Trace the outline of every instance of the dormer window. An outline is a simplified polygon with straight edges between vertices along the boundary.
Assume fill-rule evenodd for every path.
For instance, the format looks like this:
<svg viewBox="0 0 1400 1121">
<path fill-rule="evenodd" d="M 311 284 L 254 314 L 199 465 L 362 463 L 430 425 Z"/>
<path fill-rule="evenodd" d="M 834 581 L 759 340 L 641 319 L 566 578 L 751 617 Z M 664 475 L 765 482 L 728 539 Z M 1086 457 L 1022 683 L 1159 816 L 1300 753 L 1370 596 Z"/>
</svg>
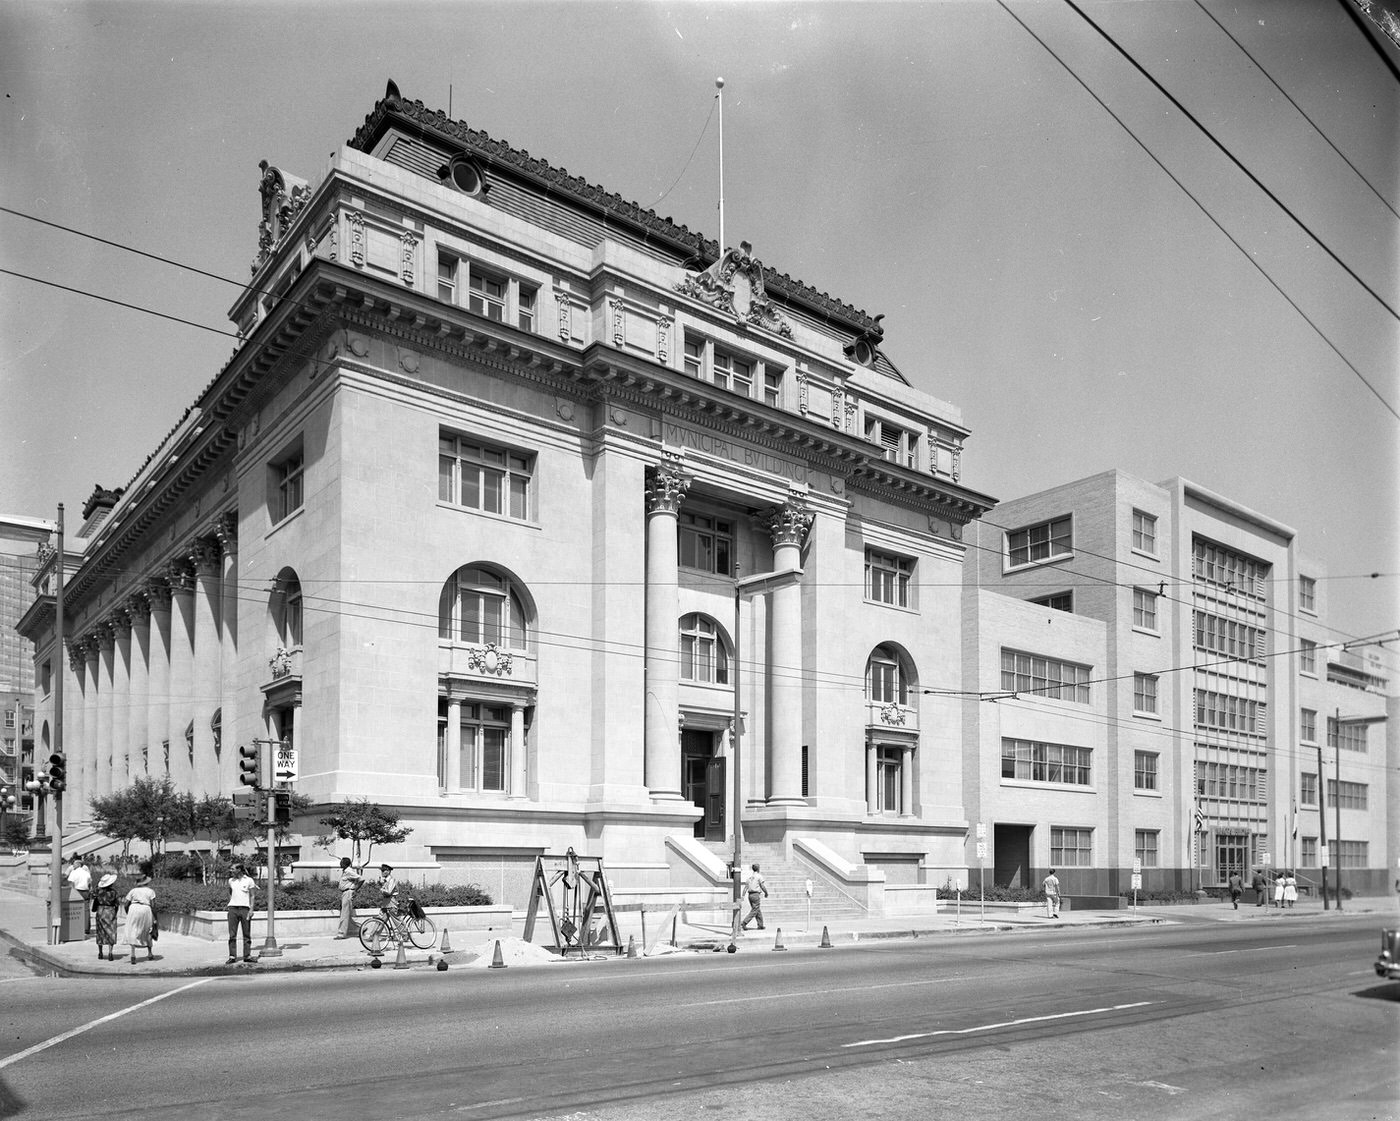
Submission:
<svg viewBox="0 0 1400 1121">
<path fill-rule="evenodd" d="M 867 439 L 881 446 L 884 458 L 891 461 L 910 468 L 917 467 L 917 438 L 916 434 L 878 417 L 867 417 L 865 431 Z"/>
<path fill-rule="evenodd" d="M 484 198 L 489 188 L 484 174 L 480 166 L 469 157 L 459 156 L 443 167 L 439 168 L 438 175 L 442 180 L 461 192 L 473 197 Z"/>
</svg>

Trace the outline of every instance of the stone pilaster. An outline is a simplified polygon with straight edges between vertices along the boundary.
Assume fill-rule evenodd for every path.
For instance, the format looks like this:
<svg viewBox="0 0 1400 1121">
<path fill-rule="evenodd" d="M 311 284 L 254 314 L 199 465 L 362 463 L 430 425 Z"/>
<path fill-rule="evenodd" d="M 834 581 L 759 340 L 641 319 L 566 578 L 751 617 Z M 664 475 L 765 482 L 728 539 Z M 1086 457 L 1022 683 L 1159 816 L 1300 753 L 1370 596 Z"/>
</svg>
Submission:
<svg viewBox="0 0 1400 1121">
<path fill-rule="evenodd" d="M 124 607 L 131 631 L 130 648 L 128 746 L 128 774 L 131 779 L 146 776 L 149 756 L 148 728 L 149 708 L 150 607 L 145 597 L 138 594 L 129 600 Z"/>
<path fill-rule="evenodd" d="M 219 635 L 220 653 L 220 705 L 223 742 L 225 746 L 219 755 L 219 790 L 231 790 L 235 787 L 237 770 L 236 751 L 238 720 L 237 687 L 238 570 L 237 535 L 237 518 L 235 514 L 225 514 L 216 524 L 216 533 L 221 549 Z"/>
<path fill-rule="evenodd" d="M 679 600 L 677 514 L 690 483 L 676 460 L 670 458 L 647 470 L 646 485 L 647 522 L 645 656 L 644 781 L 653 799 L 680 800 L 680 751 L 677 731 L 679 712 L 679 641 L 678 620 Z"/>
<path fill-rule="evenodd" d="M 195 542 L 189 557 L 195 578 L 192 596 L 192 660 L 191 715 L 193 726 L 192 789 L 196 796 L 219 793 L 219 761 L 216 757 L 212 722 L 221 700 L 221 655 L 219 635 L 220 581 L 220 551 L 216 542 L 202 539 Z"/>
<path fill-rule="evenodd" d="M 770 805 L 805 805 L 801 792 L 802 694 L 803 667 L 802 652 L 802 610 L 800 585 L 795 581 L 775 588 L 771 596 L 771 639 L 769 673 L 771 716 L 769 745 Z M 814 517 L 803 497 L 797 496 L 768 512 L 764 522 L 773 540 L 773 572 L 793 572 L 801 567 L 801 547 Z"/>
<path fill-rule="evenodd" d="M 170 587 L 164 580 L 154 579 L 147 582 L 141 592 L 149 607 L 148 652 L 147 758 L 146 772 L 153 777 L 163 777 L 170 773 L 164 745 L 168 738 L 169 710 L 171 599 Z"/>
<path fill-rule="evenodd" d="M 124 789 L 129 783 L 128 749 L 131 699 L 130 694 L 131 632 L 129 620 L 124 610 L 118 609 L 112 616 L 109 623 L 113 637 L 112 682 L 113 697 L 111 731 L 111 790 Z"/>
<path fill-rule="evenodd" d="M 115 644 L 111 627 L 103 622 L 92 633 L 97 649 L 97 674 L 98 682 L 96 724 L 96 734 L 93 738 L 96 760 L 94 794 L 105 795 L 112 793 L 112 769 L 113 667 Z"/>
<path fill-rule="evenodd" d="M 169 705 L 167 716 L 170 776 L 178 790 L 193 790 L 193 769 L 190 744 L 186 732 L 194 718 L 193 703 L 193 650 L 194 574 L 187 565 L 176 561 L 168 566 L 166 576 L 170 589 Z"/>
</svg>

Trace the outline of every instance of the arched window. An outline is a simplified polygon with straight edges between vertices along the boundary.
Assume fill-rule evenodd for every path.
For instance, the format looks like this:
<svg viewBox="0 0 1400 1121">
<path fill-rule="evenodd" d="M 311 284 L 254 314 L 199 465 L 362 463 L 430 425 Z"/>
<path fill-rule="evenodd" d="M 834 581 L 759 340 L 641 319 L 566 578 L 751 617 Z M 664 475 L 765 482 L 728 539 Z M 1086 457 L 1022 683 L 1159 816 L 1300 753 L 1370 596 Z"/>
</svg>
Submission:
<svg viewBox="0 0 1400 1121">
<path fill-rule="evenodd" d="M 451 641 L 478 644 L 494 644 L 507 649 L 526 650 L 528 638 L 528 617 L 523 600 L 510 579 L 502 574 L 482 566 L 467 566 L 458 570 L 446 583 L 440 600 L 439 623 L 440 638 Z"/>
<path fill-rule="evenodd" d="M 723 637 L 713 620 L 697 612 L 682 617 L 680 624 L 680 677 L 684 680 L 715 684 L 729 684 L 729 653 Z"/>
<path fill-rule="evenodd" d="M 284 569 L 279 575 L 271 595 L 269 607 L 277 643 L 283 649 L 291 650 L 301 648 L 303 639 L 303 606 L 302 593 L 298 577 L 292 569 Z"/>
<path fill-rule="evenodd" d="M 908 682 L 899 657 L 892 648 L 881 645 L 873 651 L 867 664 L 866 677 L 867 698 L 872 702 L 908 705 Z"/>
</svg>

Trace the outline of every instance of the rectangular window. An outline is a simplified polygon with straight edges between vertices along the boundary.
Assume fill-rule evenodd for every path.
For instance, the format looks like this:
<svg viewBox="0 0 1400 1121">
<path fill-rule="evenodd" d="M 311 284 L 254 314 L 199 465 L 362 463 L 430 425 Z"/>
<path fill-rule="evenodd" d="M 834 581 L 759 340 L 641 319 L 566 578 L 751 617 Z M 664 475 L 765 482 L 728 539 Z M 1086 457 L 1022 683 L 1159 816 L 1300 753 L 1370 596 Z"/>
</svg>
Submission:
<svg viewBox="0 0 1400 1121">
<path fill-rule="evenodd" d="M 1009 738 L 1002 738 L 1002 777 L 1023 781 L 1090 786 L 1092 752 L 1090 748 Z"/>
<path fill-rule="evenodd" d="M 509 735 L 510 707 L 463 703 L 461 707 L 460 789 L 494 793 L 507 793 L 509 778 Z"/>
<path fill-rule="evenodd" d="M 1266 653 L 1265 632 L 1260 628 L 1205 612 L 1194 611 L 1195 647 L 1235 659 L 1261 663 Z"/>
<path fill-rule="evenodd" d="M 784 369 L 767 363 L 764 367 L 764 380 L 763 393 L 764 403 L 773 407 L 780 407 L 784 377 Z"/>
<path fill-rule="evenodd" d="M 916 434 L 881 418 L 872 416 L 866 419 L 865 430 L 866 438 L 872 442 L 881 446 L 883 458 L 909 468 L 917 467 L 917 451 L 918 439 Z"/>
<path fill-rule="evenodd" d="M 1135 751 L 1134 756 L 1134 789 L 1155 791 L 1159 789 L 1158 782 L 1158 769 L 1159 757 L 1157 752 Z"/>
<path fill-rule="evenodd" d="M 302 451 L 298 449 L 273 465 L 274 485 L 273 522 L 279 522 L 303 506 L 304 492 L 304 460 Z"/>
<path fill-rule="evenodd" d="M 487 444 L 470 438 L 446 434 L 440 436 L 439 472 L 439 501 L 523 521 L 531 517 L 532 484 L 534 457 L 520 452 Z"/>
<path fill-rule="evenodd" d="M 505 322 L 507 284 L 504 279 L 484 273 L 473 267 L 470 271 L 468 309 L 472 312 L 498 322 Z"/>
<path fill-rule="evenodd" d="M 1135 509 L 1132 516 L 1132 549 L 1155 556 L 1157 552 L 1156 545 L 1156 517 Z"/>
<path fill-rule="evenodd" d="M 687 335 L 684 344 L 684 355 L 683 359 L 684 369 L 687 374 L 696 378 L 702 377 L 704 366 L 706 346 L 704 340 L 694 336 Z"/>
<path fill-rule="evenodd" d="M 1007 532 L 1006 541 L 1009 567 L 1013 567 L 1046 561 L 1072 554 L 1072 528 L 1071 517 L 1066 517 Z"/>
<path fill-rule="evenodd" d="M 1073 597 L 1071 592 L 1065 591 L 1037 597 L 1028 601 L 1051 609 L 1069 613 L 1073 613 Z"/>
<path fill-rule="evenodd" d="M 683 366 L 686 373 L 701 380 L 707 380 L 716 385 L 746 397 L 752 397 L 755 371 L 758 364 L 752 359 L 716 346 L 709 340 L 699 336 L 686 334 L 683 348 Z"/>
<path fill-rule="evenodd" d="M 1239 697 L 1196 688 L 1195 693 L 1195 722 L 1197 726 L 1258 735 L 1263 734 L 1267 712 L 1266 703 L 1243 697 Z"/>
<path fill-rule="evenodd" d="M 1229 591 L 1260 600 L 1264 600 L 1264 583 L 1270 569 L 1267 564 L 1196 537 L 1193 543 L 1193 575 L 1199 580 L 1219 586 Z"/>
<path fill-rule="evenodd" d="M 1367 725 L 1342 722 L 1339 737 L 1337 719 L 1330 716 L 1327 720 L 1327 742 L 1329 747 L 1365 753 L 1368 749 Z"/>
<path fill-rule="evenodd" d="M 1310 612 L 1316 612 L 1316 580 L 1306 576 L 1299 576 L 1299 603 L 1301 609 Z"/>
<path fill-rule="evenodd" d="M 1301 862 L 1304 867 L 1315 868 L 1319 865 L 1318 838 L 1305 836 L 1301 838 Z"/>
<path fill-rule="evenodd" d="M 1157 594 L 1140 588 L 1134 588 L 1133 593 L 1133 626 L 1155 632 L 1157 628 Z"/>
<path fill-rule="evenodd" d="M 1300 737 L 1304 742 L 1315 743 L 1317 732 L 1317 714 L 1315 710 L 1303 708 L 1300 711 Z"/>
<path fill-rule="evenodd" d="M 878 747 L 877 752 L 877 809 L 879 813 L 897 815 L 903 812 L 902 801 L 902 764 L 904 752 L 900 748 Z"/>
<path fill-rule="evenodd" d="M 1159 867 L 1159 832 L 1154 830 L 1135 830 L 1135 856 L 1142 868 L 1154 868 Z"/>
<path fill-rule="evenodd" d="M 438 257 L 438 298 L 445 302 L 455 304 L 457 299 L 457 279 L 459 262 L 456 257 L 448 254 L 440 253 Z"/>
<path fill-rule="evenodd" d="M 1299 798 L 1300 804 L 1308 806 L 1316 805 L 1318 793 L 1317 775 L 1312 773 L 1300 772 L 1300 794 Z"/>
<path fill-rule="evenodd" d="M 733 525 L 730 521 L 688 511 L 678 513 L 678 539 L 679 565 L 685 568 L 723 575 L 733 575 Z"/>
<path fill-rule="evenodd" d="M 534 333 L 536 327 L 537 305 L 537 288 L 520 285 L 518 289 L 518 313 L 517 317 L 519 328 L 523 331 Z"/>
<path fill-rule="evenodd" d="M 865 562 L 866 574 L 866 596 L 869 601 L 905 607 L 909 607 L 909 585 L 914 562 L 910 559 L 880 552 L 873 549 L 867 549 Z"/>
<path fill-rule="evenodd" d="M 1339 783 L 1333 779 L 1327 781 L 1327 789 L 1330 806 L 1334 808 L 1364 810 L 1368 809 L 1368 786 L 1365 784 L 1343 781 Z"/>
<path fill-rule="evenodd" d="M 1002 689 L 1009 692 L 1022 693 L 1034 693 L 1041 696 L 1073 701 L 1086 704 L 1090 703 L 1089 680 L 1089 667 L 1011 650 L 1002 649 Z"/>
<path fill-rule="evenodd" d="M 1197 796 L 1201 797 L 1240 802 L 1257 802 L 1266 800 L 1266 773 L 1257 768 L 1214 762 L 1201 762 L 1196 765 Z"/>
<path fill-rule="evenodd" d="M 1084 828 L 1051 827 L 1051 863 L 1055 868 L 1078 867 L 1087 867 L 1092 865 L 1092 830 Z"/>
<path fill-rule="evenodd" d="M 1316 657 L 1316 643 L 1310 640 L 1303 639 L 1300 643 L 1300 668 L 1302 673 L 1315 676 L 1317 672 Z"/>
<path fill-rule="evenodd" d="M 1337 842 L 1340 853 L 1340 864 L 1342 868 L 1363 869 L 1369 867 L 1368 848 L 1368 842 L 1362 841 L 1344 841 Z"/>
<path fill-rule="evenodd" d="M 1134 673 L 1134 711 L 1141 713 L 1158 714 L 1158 677 L 1155 675 Z"/>
</svg>

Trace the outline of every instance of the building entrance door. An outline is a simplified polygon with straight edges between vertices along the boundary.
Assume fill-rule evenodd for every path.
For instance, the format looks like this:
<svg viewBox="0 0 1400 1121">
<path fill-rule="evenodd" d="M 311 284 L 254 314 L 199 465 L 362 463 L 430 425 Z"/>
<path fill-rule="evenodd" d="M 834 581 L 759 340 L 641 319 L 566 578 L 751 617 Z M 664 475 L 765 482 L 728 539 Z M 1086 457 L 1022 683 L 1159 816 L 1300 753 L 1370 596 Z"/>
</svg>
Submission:
<svg viewBox="0 0 1400 1121">
<path fill-rule="evenodd" d="M 715 757 L 717 732 L 702 730 L 683 730 L 681 737 L 683 794 L 686 798 L 702 810 L 702 816 L 694 825 L 694 836 L 706 840 L 724 840 L 725 797 L 725 759 Z"/>
<path fill-rule="evenodd" d="M 1245 834 L 1232 834 L 1218 833 L 1215 838 L 1216 864 L 1217 874 L 1220 882 L 1227 882 L 1231 874 L 1238 873 L 1247 882 L 1249 878 L 1249 837 Z"/>
<path fill-rule="evenodd" d="M 993 881 L 996 885 L 1010 887 L 1030 887 L 1030 880 L 1032 827 L 1025 825 L 993 824 Z"/>
</svg>

